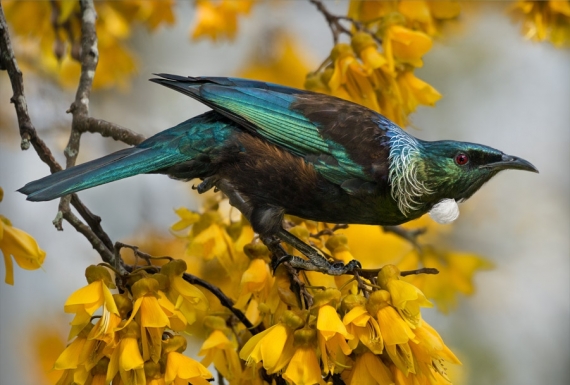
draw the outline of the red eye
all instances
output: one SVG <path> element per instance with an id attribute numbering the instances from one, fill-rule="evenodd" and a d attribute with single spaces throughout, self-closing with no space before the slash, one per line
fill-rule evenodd
<path id="1" fill-rule="evenodd" d="M 467 164 L 469 162 L 469 158 L 466 154 L 462 153 L 456 154 L 455 161 L 459 166 Z"/>

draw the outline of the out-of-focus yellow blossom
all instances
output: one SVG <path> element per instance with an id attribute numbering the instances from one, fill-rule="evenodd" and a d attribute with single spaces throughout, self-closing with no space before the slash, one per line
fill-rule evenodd
<path id="1" fill-rule="evenodd" d="M 239 237 L 241 241 L 234 241 L 227 231 L 231 228 L 224 223 L 224 221 L 217 209 L 208 210 L 200 216 L 199 220 L 193 224 L 187 236 L 189 240 L 187 251 L 188 256 L 199 256 L 207 261 L 211 260 L 215 258 L 223 267 L 232 279 L 240 279 L 233 274 L 243 264 L 247 263 L 248 259 L 243 252 L 243 246 L 252 240 L 250 239 L 246 240 L 248 234 L 241 229 Z"/>
<path id="2" fill-rule="evenodd" d="M 362 354 L 357 356 L 355 362 L 351 368 L 342 372 L 341 377 L 346 385 L 366 385 L 370 384 L 387 385 L 393 385 L 392 375 L 390 371 L 378 356 L 370 352 L 365 352 Z"/>
<path id="3" fill-rule="evenodd" d="M 166 365 L 163 382 L 167 385 L 173 383 L 176 385 L 188 384 L 197 385 L 209 385 L 209 380 L 213 377 L 206 367 L 200 363 L 182 354 L 186 350 L 187 344 L 185 337 L 177 335 L 163 341 L 163 353 L 166 358 Z"/>
<path id="4" fill-rule="evenodd" d="M 398 83 L 402 100 L 403 113 L 407 115 L 416 110 L 418 105 L 434 106 L 435 104 L 442 96 L 437 90 L 427 83 L 415 77 L 412 71 L 403 71 L 397 78 Z"/>
<path id="5" fill-rule="evenodd" d="M 122 381 L 126 385 L 146 385 L 146 378 L 144 370 L 144 361 L 138 346 L 138 340 L 141 338 L 140 327 L 136 321 L 132 320 L 126 327 L 119 331 L 120 337 L 119 345 L 114 350 L 110 358 L 106 379 L 107 383 L 114 379 L 118 372 Z"/>
<path id="6" fill-rule="evenodd" d="M 395 265 L 385 265 L 380 271 L 378 275 L 378 282 L 379 286 L 388 291 L 391 296 L 391 303 L 398 311 L 402 317 L 412 328 L 416 328 L 421 323 L 421 317 L 420 306 L 429 307 L 434 306 L 426 298 L 424 294 L 415 286 L 399 279 L 400 275 L 400 271 Z"/>
<path id="7" fill-rule="evenodd" d="M 388 64 L 388 68 L 394 73 L 397 62 L 402 63 L 409 64 L 415 67 L 422 67 L 424 62 L 420 59 L 432 48 L 432 40 L 428 35 L 422 32 L 416 31 L 397 25 L 393 25 L 388 30 L 387 35 L 383 41 L 383 46 Z"/>
<path id="8" fill-rule="evenodd" d="M 280 371 L 288 364 L 295 351 L 293 343 L 294 341 L 293 335 L 295 330 L 303 326 L 304 322 L 300 317 L 288 309 L 283 315 L 281 322 L 274 325 L 250 338 L 241 350 L 239 356 L 249 366 L 262 362 L 268 374 L 272 374 Z"/>
<path id="9" fill-rule="evenodd" d="M 521 0 L 511 6 L 510 11 L 516 20 L 522 20 L 522 32 L 526 39 L 537 41 L 549 40 L 554 45 L 558 47 L 566 46 L 570 45 L 570 1 L 566 0 L 532 1 Z"/>
<path id="10" fill-rule="evenodd" d="M 326 385 L 321 374 L 321 368 L 319 364 L 316 352 L 317 348 L 317 339 L 316 330 L 305 328 L 294 331 L 294 340 L 295 352 L 283 374 L 283 378 L 295 385 L 315 385 L 313 384 Z"/>
<path id="11" fill-rule="evenodd" d="M 13 227 L 10 220 L 0 214 L 0 249 L 3 255 L 6 271 L 5 283 L 12 285 L 14 284 L 13 264 L 12 257 L 20 267 L 27 270 L 35 270 L 41 267 L 45 259 L 46 253 L 38 245 L 33 237 L 21 230 Z M 0 203 L 3 199 L 4 192 L 0 186 Z"/>
<path id="12" fill-rule="evenodd" d="M 192 28 L 191 39 L 198 39 L 208 37 L 214 41 L 226 39 L 231 40 L 235 37 L 237 30 L 238 16 L 244 15 L 248 15 L 254 2 L 253 0 L 231 1 L 233 0 L 220 0 L 216 1 L 210 0 L 196 0 L 196 11 L 195 26 Z"/>
<path id="13" fill-rule="evenodd" d="M 7 19 L 14 32 L 19 44 L 15 44 L 16 54 L 23 65 L 42 73 L 56 77 L 64 87 L 76 87 L 79 79 L 80 67 L 79 62 L 81 32 L 80 27 L 80 12 L 79 2 L 68 0 L 43 2 L 6 1 L 3 5 Z M 117 86 L 127 89 L 130 76 L 136 71 L 136 58 L 125 46 L 125 40 L 129 38 L 132 26 L 136 23 L 141 23 L 151 31 L 156 30 L 161 24 L 174 24 L 173 0 L 161 1 L 128 0 L 120 2 L 108 1 L 95 1 L 95 8 L 98 14 L 96 25 L 98 40 L 99 63 L 92 83 L 95 89 Z"/>
<path id="14" fill-rule="evenodd" d="M 187 264 L 182 260 L 177 259 L 168 263 L 161 268 L 161 273 L 168 277 L 168 287 L 166 293 L 167 297 L 175 304 L 175 308 L 180 310 L 189 325 L 194 323 L 197 316 L 197 312 L 204 312 L 209 308 L 209 303 L 202 291 L 193 285 L 185 281 L 181 276 L 187 271 Z"/>
<path id="15" fill-rule="evenodd" d="M 263 37 L 263 39 L 245 64 L 243 68 L 238 71 L 237 76 L 240 77 L 264 81 L 280 84 L 293 87 L 301 88 L 305 79 L 305 75 L 309 72 L 311 66 L 307 62 L 308 53 L 302 51 L 298 43 L 293 37 L 288 34 L 280 32 L 276 32 Z"/>
<path id="16" fill-rule="evenodd" d="M 414 373 L 414 368 L 412 352 L 407 342 L 417 342 L 415 335 L 407 323 L 393 307 L 389 303 L 391 297 L 389 292 L 384 290 L 379 290 L 372 293 L 369 298 L 367 305 L 367 309 L 370 314 L 375 315 L 378 322 L 386 350 L 389 356 L 396 366 L 406 374 L 410 373 Z"/>
<path id="17" fill-rule="evenodd" d="M 439 273 L 436 275 L 415 275 L 404 278 L 406 281 L 411 283 L 418 288 L 425 294 L 427 298 L 432 299 L 441 311 L 447 312 L 456 306 L 458 293 L 466 295 L 472 295 L 475 290 L 473 281 L 475 273 L 481 270 L 488 270 L 493 268 L 493 264 L 484 258 L 475 254 L 442 250 L 438 250 L 427 246 L 423 251 L 421 257 L 416 253 L 411 253 L 397 265 L 403 270 L 416 268 L 421 260 L 421 265 L 432 267 L 438 269 Z"/>
<path id="18" fill-rule="evenodd" d="M 110 319 L 110 312 L 118 316 L 119 313 L 109 288 L 116 288 L 109 272 L 105 267 L 91 265 L 86 269 L 85 274 L 89 285 L 74 292 L 67 300 L 64 306 L 65 313 L 77 313 L 71 323 L 72 327 L 69 335 L 69 339 L 75 337 L 90 321 L 91 317 L 100 307 L 104 307 L 102 316 L 103 322 L 102 329 L 107 332 Z"/>
<path id="19" fill-rule="evenodd" d="M 215 327 L 212 331 L 207 339 L 203 343 L 198 355 L 205 356 L 201 362 L 204 366 L 208 366 L 213 362 L 216 368 L 227 380 L 231 381 L 241 376 L 242 372 L 240 360 L 236 351 L 237 345 L 236 341 L 231 341 L 225 334 L 226 329 L 224 320 L 218 317 L 208 317 L 210 322 L 207 324 L 211 327 Z"/>
<path id="20" fill-rule="evenodd" d="M 440 0 L 434 1 L 402 0 L 398 2 L 398 10 L 406 19 L 406 25 L 416 29 L 424 31 L 428 35 L 433 36 L 439 33 L 438 25 L 440 20 L 446 20 L 456 18 L 459 14 L 461 9 L 459 1 L 444 1 Z"/>
<path id="21" fill-rule="evenodd" d="M 187 208 L 182 207 L 175 210 L 175 212 L 180 218 L 180 220 L 171 226 L 171 230 L 175 232 L 181 231 L 189 227 L 199 221 L 200 215 L 187 209 Z"/>

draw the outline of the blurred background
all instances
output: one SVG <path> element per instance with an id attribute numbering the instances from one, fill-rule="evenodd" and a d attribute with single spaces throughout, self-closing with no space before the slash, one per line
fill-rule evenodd
<path id="1" fill-rule="evenodd" d="M 444 241 L 454 248 L 483 255 L 495 264 L 495 269 L 476 274 L 474 296 L 460 298 L 459 307 L 445 315 L 432 308 L 423 311 L 424 317 L 435 327 L 464 364 L 458 383 L 476 385 L 570 384 L 570 172 L 570 50 L 553 48 L 552 44 L 527 42 L 506 14 L 504 4 L 486 3 L 478 6 L 467 5 L 453 30 L 439 38 L 416 74 L 444 95 L 434 108 L 420 108 L 411 118 L 411 134 L 426 140 L 449 139 L 482 143 L 529 160 L 540 170 L 540 174 L 508 172 L 492 181 L 461 207 L 461 215 Z M 146 81 L 154 73 L 164 72 L 185 75 L 237 76 L 276 58 L 283 61 L 284 76 L 299 76 L 299 88 L 303 85 L 304 73 L 317 67 L 332 49 L 331 33 L 322 15 L 308 2 L 299 1 L 257 5 L 242 19 L 234 42 L 189 41 L 188 31 L 194 20 L 194 6 L 183 1 L 176 6 L 176 24 L 151 34 L 144 28 L 134 28 L 128 47 L 138 56 L 138 71 L 128 87 L 92 92 L 90 114 L 149 136 L 208 109 L 182 95 Z M 8 75 L 0 71 L 0 184 L 5 192 L 0 212 L 33 236 L 48 254 L 42 269 L 30 272 L 15 268 L 15 286 L 0 284 L 0 384 L 49 383 L 41 369 L 51 367 L 44 352 L 63 346 L 69 319 L 61 309 L 68 295 L 85 284 L 84 269 L 100 260 L 87 241 L 64 222 L 65 231 L 59 233 L 50 225 L 57 211 L 57 202 L 31 203 L 15 191 L 29 181 L 45 176 L 49 171 L 32 150 L 21 152 L 14 110 L 8 99 L 12 96 Z M 198 210 L 201 199 L 185 184 L 160 176 L 146 174 L 79 193 L 88 207 L 103 218 L 102 224 L 113 240 L 124 240 L 143 230 L 156 229 L 168 235 L 168 227 L 178 219 L 173 210 L 182 206 Z M 41 136 L 48 142 L 60 163 L 67 138 L 71 116 L 65 113 L 74 97 L 74 89 L 62 89 L 53 82 L 23 70 L 30 114 Z M 84 134 L 78 163 L 121 149 L 123 145 L 94 135 Z M 332 13 L 346 14 L 347 2 L 326 2 Z M 285 38 L 294 55 L 280 57 Z"/>

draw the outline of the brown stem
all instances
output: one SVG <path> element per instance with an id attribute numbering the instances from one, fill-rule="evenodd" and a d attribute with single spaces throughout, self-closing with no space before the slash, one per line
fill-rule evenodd
<path id="1" fill-rule="evenodd" d="M 41 160 L 50 167 L 50 172 L 54 173 L 62 170 L 61 166 L 55 159 L 50 149 L 38 135 L 29 115 L 24 89 L 23 76 L 14 54 L 2 5 L 0 3 L 0 68 L 7 71 L 12 86 L 13 94 L 11 101 L 15 107 L 21 139 L 21 150 L 27 150 L 32 145 Z M 73 194 L 69 199 L 78 212 L 90 226 L 85 225 L 81 220 L 70 211 L 69 202 L 59 211 L 55 222 L 56 226 L 61 227 L 61 220 L 65 219 L 79 232 L 83 234 L 92 245 L 94 249 L 98 251 L 104 261 L 116 267 L 116 261 L 112 252 L 112 242 L 100 225 L 101 219 L 95 215 Z"/>
<path id="2" fill-rule="evenodd" d="M 406 271 L 402 271 L 400 272 L 400 276 L 405 277 L 403 276 L 422 274 L 439 274 L 439 270 L 435 268 L 424 267 L 419 269 Z"/>
<path id="3" fill-rule="evenodd" d="M 383 41 L 375 35 L 375 33 L 366 28 L 364 24 L 352 18 L 345 16 L 340 16 L 330 13 L 321 0 L 308 0 L 322 13 L 330 27 L 333 37 L 334 44 L 337 44 L 341 33 L 348 34 L 346 35 L 352 36 L 353 34 L 349 29 L 342 25 L 341 21 L 345 21 L 351 23 L 357 30 L 365 32 L 371 35 L 376 42 L 381 45 Z"/>
<path id="4" fill-rule="evenodd" d="M 223 291 L 214 285 L 196 276 L 186 273 L 183 274 L 183 279 L 189 283 L 203 287 L 209 291 L 215 296 L 216 296 L 222 305 L 231 311 L 234 316 L 254 335 L 262 331 L 262 328 L 259 326 L 254 326 L 241 311 L 233 306 L 234 304 L 232 300 L 227 296 L 223 292 Z"/>

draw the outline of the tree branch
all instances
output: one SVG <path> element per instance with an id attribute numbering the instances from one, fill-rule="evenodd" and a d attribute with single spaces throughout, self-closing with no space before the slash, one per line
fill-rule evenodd
<path id="1" fill-rule="evenodd" d="M 13 94 L 11 101 L 15 107 L 21 139 L 21 150 L 27 150 L 31 144 L 42 161 L 49 166 L 51 172 L 54 173 L 62 170 L 61 166 L 55 159 L 50 149 L 38 135 L 29 115 L 24 89 L 23 76 L 16 60 L 9 36 L 7 24 L 2 6 L 0 3 L 0 68 L 7 71 L 12 86 Z M 112 252 L 112 242 L 100 225 L 101 218 L 93 214 L 79 199 L 76 195 L 72 194 L 67 203 L 56 217 L 56 222 L 61 228 L 61 220 L 65 219 L 92 244 L 93 248 L 98 251 L 104 261 L 116 266 L 116 261 Z M 69 207 L 69 200 L 76 209 L 89 226 L 85 225 L 79 218 L 72 213 Z"/>

